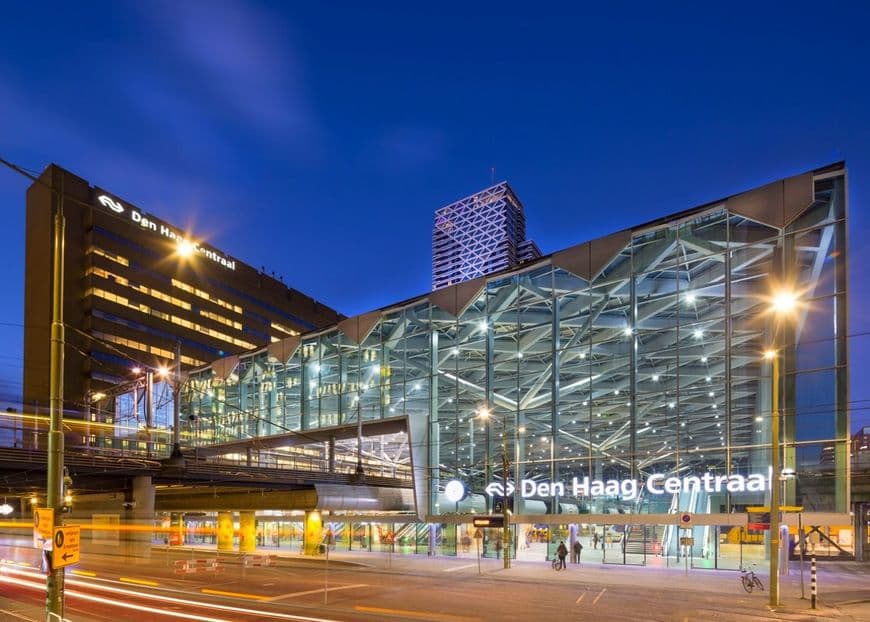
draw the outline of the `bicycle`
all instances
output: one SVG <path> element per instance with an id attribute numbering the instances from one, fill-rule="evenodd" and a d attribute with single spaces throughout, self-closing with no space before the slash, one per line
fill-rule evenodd
<path id="1" fill-rule="evenodd" d="M 754 563 L 748 568 L 741 568 L 741 582 L 744 589 L 747 593 L 752 593 L 755 588 L 764 591 L 764 586 L 752 568 L 756 565 Z"/>

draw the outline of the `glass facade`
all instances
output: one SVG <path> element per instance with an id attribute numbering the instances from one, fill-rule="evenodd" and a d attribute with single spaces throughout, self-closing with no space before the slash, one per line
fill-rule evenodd
<path id="1" fill-rule="evenodd" d="M 801 177 L 807 199 L 789 213 L 792 188 L 788 179 L 762 198 L 779 209 L 772 218 L 752 206 L 757 195 L 741 195 L 557 253 L 513 271 L 461 284 L 244 355 L 223 360 L 191 374 L 182 392 L 183 420 L 196 422 L 186 442 L 203 445 L 387 419 L 408 418 L 405 433 L 340 442 L 347 469 L 353 469 L 358 449 L 368 468 L 413 475 L 420 517 L 497 511 L 504 481 L 515 486 L 507 501 L 515 515 L 560 514 L 665 514 L 678 511 L 724 515 L 765 503 L 770 485 L 770 428 L 774 377 L 763 352 L 774 348 L 779 357 L 784 479 L 772 478 L 785 492 L 784 503 L 815 512 L 848 512 L 848 463 L 845 170 L 837 167 Z M 464 498 L 445 495 L 445 484 L 454 479 L 464 484 Z M 322 443 L 303 447 L 310 455 L 327 452 Z M 750 484 L 751 475 L 763 477 L 763 486 Z"/>

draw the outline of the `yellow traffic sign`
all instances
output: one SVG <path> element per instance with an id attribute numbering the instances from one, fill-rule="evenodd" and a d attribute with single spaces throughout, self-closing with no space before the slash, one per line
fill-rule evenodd
<path id="1" fill-rule="evenodd" d="M 53 535 L 54 523 L 54 510 L 51 508 L 36 508 L 34 514 L 34 530 L 39 537 L 46 540 L 51 539 Z"/>
<path id="2" fill-rule="evenodd" d="M 80 525 L 63 525 L 65 526 L 55 528 L 54 534 L 52 554 L 52 563 L 54 568 L 58 568 L 80 562 Z"/>

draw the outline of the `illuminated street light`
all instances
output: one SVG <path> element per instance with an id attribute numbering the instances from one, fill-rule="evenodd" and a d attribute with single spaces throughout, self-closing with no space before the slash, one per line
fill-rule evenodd
<path id="1" fill-rule="evenodd" d="M 769 605 L 778 607 L 780 600 L 779 564 L 780 544 L 780 506 L 781 502 L 779 482 L 771 481 L 770 536 L 770 598 Z M 780 353 L 775 346 L 765 351 L 764 358 L 772 363 L 771 443 L 771 472 L 778 475 L 781 469 L 780 460 L 780 417 L 779 406 L 780 398 L 779 394 L 780 374 Z M 798 296 L 793 290 L 779 290 L 771 298 L 772 303 L 771 308 L 778 316 L 788 315 L 797 306 Z"/>
<path id="2" fill-rule="evenodd" d="M 774 295 L 772 301 L 772 310 L 777 313 L 787 313 L 792 311 L 797 306 L 798 298 L 797 294 L 795 292 L 786 290 L 781 290 Z"/>
<path id="3" fill-rule="evenodd" d="M 157 372 L 158 376 L 162 378 L 168 377 L 170 373 L 169 368 L 164 365 L 162 365 L 158 367 Z"/>
<path id="4" fill-rule="evenodd" d="M 191 256 L 194 252 L 195 248 L 193 243 L 186 239 L 179 239 L 177 245 L 177 252 L 179 256 L 183 257 L 187 257 Z"/>

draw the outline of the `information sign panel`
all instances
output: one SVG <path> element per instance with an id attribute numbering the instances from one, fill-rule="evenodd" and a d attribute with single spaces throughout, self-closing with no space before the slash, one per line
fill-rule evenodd
<path id="1" fill-rule="evenodd" d="M 54 530 L 54 536 L 52 554 L 52 563 L 54 568 L 58 568 L 77 563 L 80 561 L 80 525 L 65 525 Z"/>
<path id="2" fill-rule="evenodd" d="M 54 510 L 51 508 L 36 508 L 34 514 L 34 531 L 37 536 L 45 540 L 51 539 L 53 535 L 54 521 Z"/>

